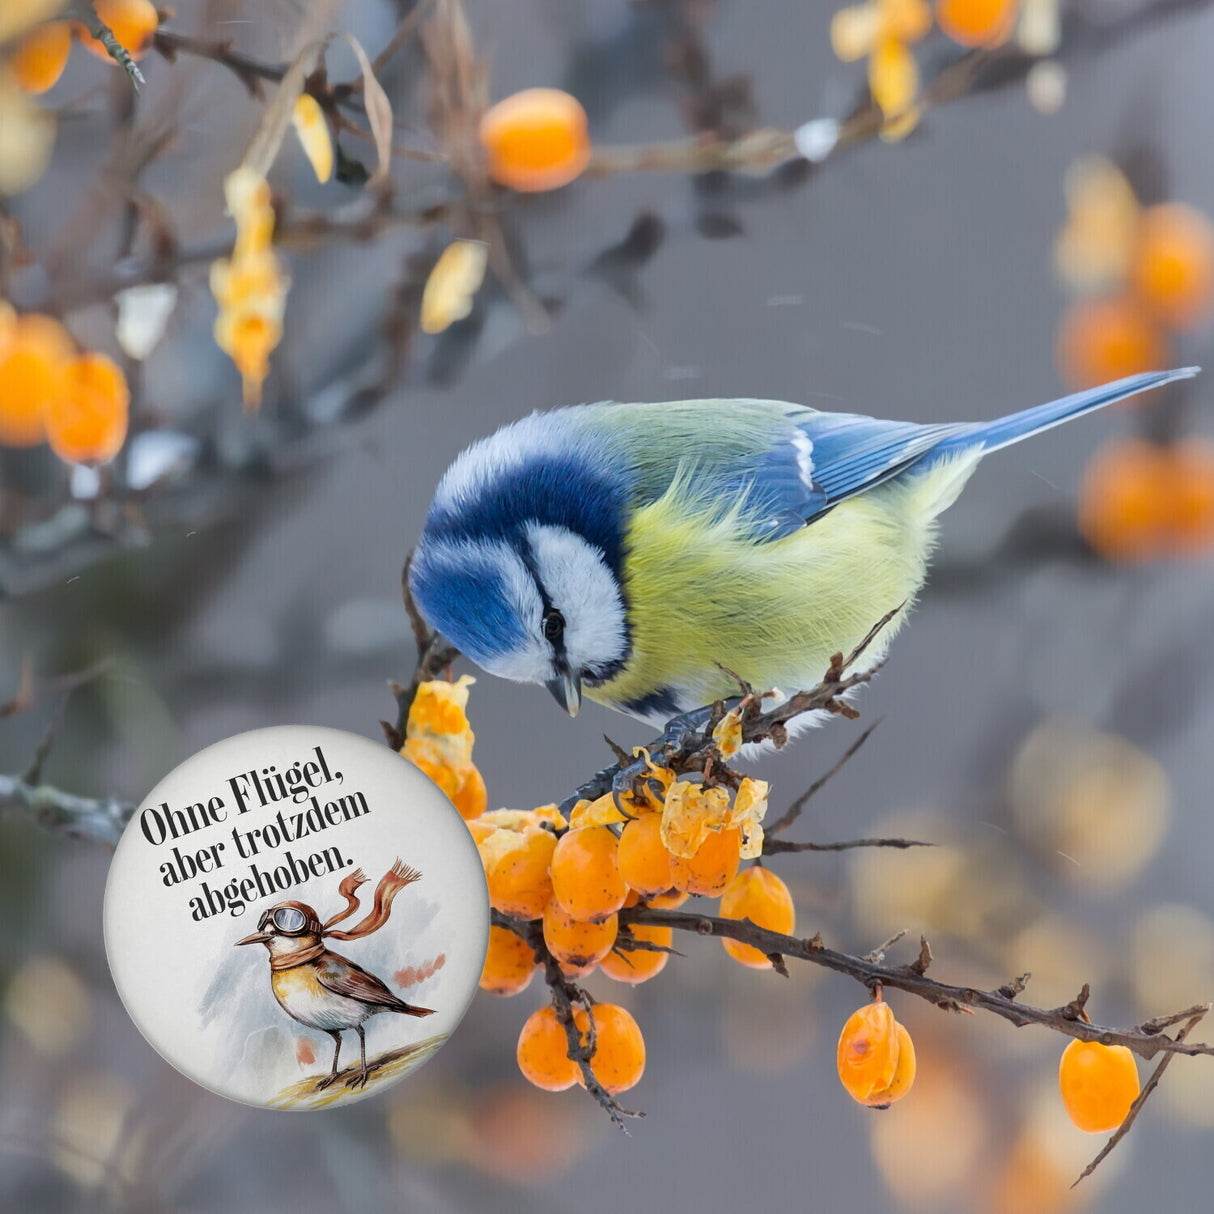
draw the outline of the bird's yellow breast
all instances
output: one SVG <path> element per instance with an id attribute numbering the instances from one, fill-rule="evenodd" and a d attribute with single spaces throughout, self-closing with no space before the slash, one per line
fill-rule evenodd
<path id="1" fill-rule="evenodd" d="M 885 613 L 914 599 L 922 585 L 935 535 L 935 517 L 958 493 L 979 457 L 966 455 L 913 477 L 892 482 L 850 499 L 797 532 L 774 542 L 755 542 L 740 514 L 695 497 L 694 486 L 676 484 L 659 500 L 637 512 L 629 531 L 624 579 L 632 648 L 621 674 L 586 694 L 595 700 L 617 705 L 638 699 L 662 687 L 676 689 L 686 705 L 693 706 L 736 693 L 737 683 L 717 665 L 727 666 L 762 691 L 778 686 L 787 692 L 817 684 L 835 652 L 850 652 Z M 902 611 L 865 655 L 868 663 L 879 660 L 905 615 Z"/>
<path id="2" fill-rule="evenodd" d="M 327 993 L 316 977 L 315 967 L 311 962 L 285 969 L 271 971 L 271 979 L 272 989 L 279 1002 L 286 1006 L 293 1002 L 317 998 Z"/>

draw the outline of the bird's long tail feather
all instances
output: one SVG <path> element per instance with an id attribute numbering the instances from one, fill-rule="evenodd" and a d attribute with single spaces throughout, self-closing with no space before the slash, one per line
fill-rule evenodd
<path id="1" fill-rule="evenodd" d="M 934 456 L 981 445 L 984 453 L 996 450 L 1053 427 L 1081 414 L 1095 410 L 1129 397 L 1174 381 L 1193 377 L 1201 368 L 1185 367 L 1168 371 L 1142 373 L 1080 392 L 988 422 L 976 424 L 947 439 L 932 450 Z"/>

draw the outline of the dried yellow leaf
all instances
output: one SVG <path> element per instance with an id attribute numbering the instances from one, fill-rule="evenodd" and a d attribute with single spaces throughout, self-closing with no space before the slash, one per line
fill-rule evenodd
<path id="1" fill-rule="evenodd" d="M 468 316 L 471 311 L 475 295 L 484 281 L 489 247 L 481 241 L 456 240 L 445 249 L 432 270 L 423 290 L 420 322 L 422 330 L 430 335 L 444 332 L 451 324 Z"/>
<path id="2" fill-rule="evenodd" d="M 729 791 L 721 786 L 708 788 L 685 781 L 676 781 L 667 792 L 660 829 L 661 842 L 671 854 L 683 858 L 693 858 L 710 832 L 725 829 L 728 824 L 730 814 Z"/>
<path id="3" fill-rule="evenodd" d="M 630 819 L 616 806 L 612 794 L 608 793 L 592 802 L 580 801 L 571 812 L 569 818 L 569 825 L 571 829 L 590 826 L 602 826 L 626 822 Z"/>
<path id="4" fill-rule="evenodd" d="M 296 99 L 292 117 L 294 130 L 319 182 L 327 182 L 332 175 L 334 164 L 334 149 L 327 121 L 320 105 L 314 96 L 305 92 Z"/>
<path id="5" fill-rule="evenodd" d="M 713 730 L 713 740 L 724 759 L 728 759 L 737 753 L 742 745 L 741 708 L 736 708 L 726 714 Z"/>

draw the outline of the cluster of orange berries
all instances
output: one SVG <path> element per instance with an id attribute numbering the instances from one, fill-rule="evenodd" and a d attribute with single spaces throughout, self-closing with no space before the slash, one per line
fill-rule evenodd
<path id="1" fill-rule="evenodd" d="M 36 26 L 17 41 L 9 53 L 9 66 L 19 86 L 28 93 L 39 94 L 47 91 L 57 83 L 67 64 L 73 39 L 78 39 L 85 49 L 108 63 L 114 62 L 104 46 L 80 22 L 65 19 L 46 22 Z M 137 61 L 148 50 L 159 23 L 159 15 L 151 0 L 96 0 L 95 9 L 102 22 L 109 27 L 118 43 Z"/>
<path id="2" fill-rule="evenodd" d="M 497 810 L 468 820 L 485 868 L 491 905 L 509 918 L 539 924 L 545 948 L 567 978 L 581 978 L 597 969 L 616 981 L 637 985 L 659 974 L 667 962 L 673 934 L 670 928 L 638 924 L 622 929 L 618 912 L 629 906 L 678 907 L 692 894 L 720 898 L 720 914 L 784 933 L 793 930 L 795 915 L 791 894 L 778 876 L 759 865 L 741 869 L 742 858 L 757 857 L 763 835 L 758 824 L 766 807 L 766 785 L 744 779 L 734 795 L 722 786 L 708 788 L 677 779 L 673 771 L 650 764 L 642 792 L 624 796 L 619 807 L 611 795 L 577 804 L 566 819 L 553 805 L 530 811 Z M 595 1050 L 589 1066 L 608 1092 L 624 1091 L 640 1079 L 644 1064 L 644 1040 L 629 1013 L 609 1003 L 575 1013 L 575 1024 L 585 1045 L 593 1017 Z M 529 1019 L 519 1040 L 518 1061 L 525 1076 L 540 1087 L 560 1089 L 580 1080 L 580 1067 L 569 1059 L 567 1031 L 552 1008 L 544 1008 Z M 494 925 L 480 986 L 501 996 L 517 994 L 527 987 L 538 964 L 533 948 L 510 929 Z M 753 947 L 725 939 L 725 951 L 743 965 L 768 969 L 772 961 Z"/>
<path id="3" fill-rule="evenodd" d="M 73 464 L 103 464 L 114 458 L 124 443 L 128 427 L 129 389 L 121 368 L 104 354 L 78 351 L 68 331 L 54 318 L 39 314 L 17 315 L 9 305 L 0 300 L 0 446 L 32 447 L 46 442 L 60 459 Z"/>
<path id="4" fill-rule="evenodd" d="M 844 1088 L 859 1104 L 885 1110 L 908 1093 L 916 1075 L 916 1057 L 912 1040 L 906 1028 L 899 1023 L 878 989 L 874 1000 L 854 1012 L 843 1025 L 837 1047 L 837 1071 Z M 1059 1069 L 1059 1088 L 1065 1110 L 1075 1127 L 1090 1133 L 1107 1133 L 1121 1125 L 1139 1094 L 1139 1078 L 1133 1054 L 1126 1047 L 1074 1040 L 1063 1051 Z"/>
<path id="5" fill-rule="evenodd" d="M 830 31 L 833 52 L 845 63 L 868 57 L 868 80 L 871 96 L 885 118 L 882 136 L 890 140 L 904 138 L 918 123 L 919 70 L 910 46 L 926 37 L 933 25 L 933 12 L 928 0 L 869 0 L 835 12 Z M 935 19 L 944 35 L 963 46 L 991 48 L 1008 40 L 1014 28 L 1020 5 L 1019 0 L 935 0 Z"/>
<path id="6" fill-rule="evenodd" d="M 1055 244 L 1055 262 L 1061 279 L 1078 297 L 1066 312 L 1058 336 L 1057 357 L 1065 381 L 1078 389 L 1171 364 L 1174 357 L 1168 335 L 1188 331 L 1210 316 L 1214 301 L 1214 226 L 1203 213 L 1187 205 L 1171 202 L 1142 207 L 1121 169 L 1103 158 L 1091 158 L 1074 164 L 1066 180 L 1070 215 Z"/>
<path id="7" fill-rule="evenodd" d="M 1070 306 L 1059 330 L 1057 354 L 1062 377 L 1073 387 L 1081 389 L 1124 376 L 1174 365 L 1175 357 L 1169 335 L 1192 329 L 1214 311 L 1214 224 L 1201 212 L 1177 202 L 1142 207 L 1125 175 L 1112 162 L 1097 158 L 1078 162 L 1067 176 L 1070 216 L 1057 241 L 1054 260 L 1061 278 L 1078 297 Z M 1214 443 L 1190 439 L 1166 445 L 1140 440 L 1123 440 L 1109 444 L 1091 460 L 1081 491 L 1078 520 L 1083 537 L 1094 550 L 1111 559 L 1133 560 L 1163 555 L 1191 555 L 1214 548 Z"/>

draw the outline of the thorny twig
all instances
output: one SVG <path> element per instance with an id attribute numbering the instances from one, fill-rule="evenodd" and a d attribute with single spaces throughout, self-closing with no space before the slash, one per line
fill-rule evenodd
<path id="1" fill-rule="evenodd" d="M 413 675 L 408 686 L 393 682 L 390 687 L 397 704 L 397 716 L 394 723 L 380 721 L 388 744 L 398 751 L 404 744 L 409 711 L 422 683 L 437 678 L 442 671 L 448 668 L 460 653 L 454 646 L 444 643 L 440 635 L 431 630 L 421 615 L 413 599 L 409 586 L 409 572 L 414 554 L 410 552 L 403 566 L 401 582 L 403 603 L 409 619 L 417 649 L 417 658 Z"/>
<path id="2" fill-rule="evenodd" d="M 1196 1015 L 1196 1007 L 1161 1020 L 1149 1021 L 1127 1030 L 1095 1025 L 1082 1019 L 1080 999 L 1055 1009 L 1043 1009 L 1017 1002 L 1007 987 L 991 990 L 941 983 L 925 974 L 932 955 L 921 947 L 920 959 L 912 965 L 892 966 L 868 957 L 854 956 L 826 948 L 819 934 L 809 938 L 798 938 L 762 928 L 747 920 L 735 920 L 686 912 L 639 906 L 619 911 L 620 923 L 668 927 L 708 936 L 730 938 L 758 949 L 761 953 L 806 961 L 848 975 L 869 988 L 897 989 L 922 999 L 945 1011 L 970 1013 L 982 1009 L 1019 1027 L 1036 1024 L 1076 1039 L 1125 1046 L 1147 1061 L 1160 1054 L 1214 1055 L 1214 1044 L 1190 1044 L 1178 1035 L 1170 1038 L 1162 1029 L 1180 1017 Z M 1210 1005 L 1201 1005 L 1202 1014 Z"/>
<path id="3" fill-rule="evenodd" d="M 703 772 L 710 762 L 718 764 L 718 776 L 727 778 L 733 774 L 724 765 L 712 732 L 728 709 L 738 709 L 743 744 L 768 741 L 779 747 L 787 740 L 787 723 L 808 712 L 823 711 L 853 719 L 860 713 L 843 698 L 852 689 L 871 680 L 882 663 L 848 673 L 878 635 L 902 608 L 902 603 L 879 620 L 850 654 L 836 653 L 822 681 L 811 689 L 796 692 L 768 712 L 761 711 L 762 698 L 745 689 L 745 694 L 731 701 L 720 701 L 674 718 L 660 736 L 635 752 L 645 751 L 649 756 L 648 762 L 643 756 L 630 763 L 617 762 L 597 773 L 566 798 L 559 808 L 567 815 L 579 799 L 594 800 L 612 791 L 619 793 L 646 776 L 649 761 L 678 773 Z"/>
<path id="4" fill-rule="evenodd" d="M 546 947 L 540 923 L 515 920 L 494 910 L 491 922 L 513 932 L 533 948 L 537 962 L 543 967 L 545 981 L 549 988 L 557 1017 L 564 1029 L 568 1045 L 568 1057 L 578 1065 L 587 1091 L 609 1115 L 614 1123 L 627 1133 L 625 1118 L 642 1118 L 645 1113 L 626 1109 L 600 1084 L 590 1065 L 595 1048 L 593 1016 L 591 1017 L 587 1043 L 583 1045 L 574 1018 L 574 1006 L 580 1005 L 589 1011 L 593 1004 L 591 997 L 562 973 L 559 964 Z"/>
<path id="5" fill-rule="evenodd" d="M 1164 1072 L 1175 1056 L 1176 1052 L 1168 1052 L 1161 1058 L 1129 1110 L 1125 1118 L 1100 1151 L 1073 1183 L 1071 1189 L 1090 1175 L 1125 1136 L 1129 1132 L 1150 1095 L 1154 1092 Z M 1182 1042 L 1211 1009 L 1208 1003 L 1190 1008 L 1185 1011 L 1152 1023 L 1174 1023 L 1183 1018 L 1185 1022 L 1176 1034 L 1174 1042 Z"/>
<path id="6" fill-rule="evenodd" d="M 795 822 L 808 803 L 855 755 L 868 740 L 884 718 L 878 718 L 852 743 L 837 762 L 795 799 L 782 816 L 765 829 L 768 836 L 779 834 Z M 789 850 L 782 847 L 774 847 L 770 850 Z"/>

